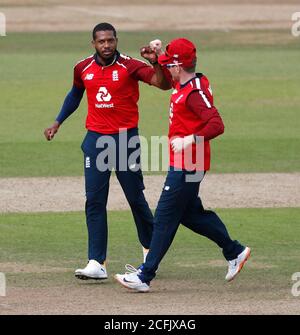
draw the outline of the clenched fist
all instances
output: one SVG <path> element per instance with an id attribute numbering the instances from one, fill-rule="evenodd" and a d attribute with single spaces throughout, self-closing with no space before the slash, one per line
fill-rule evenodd
<path id="1" fill-rule="evenodd" d="M 51 127 L 47 128 L 44 130 L 44 134 L 46 138 L 48 141 L 52 140 L 54 136 L 57 132 L 59 128 L 60 125 L 59 122 L 55 121 L 53 125 Z"/>
<path id="2" fill-rule="evenodd" d="M 149 43 L 150 48 L 159 56 L 160 55 L 163 53 L 162 48 L 162 44 L 161 40 L 157 39 L 154 40 Z"/>
<path id="3" fill-rule="evenodd" d="M 140 53 L 142 57 L 146 59 L 151 63 L 157 63 L 158 56 L 163 53 L 162 48 L 162 42 L 158 39 L 151 41 L 148 46 L 145 46 L 140 49 Z"/>

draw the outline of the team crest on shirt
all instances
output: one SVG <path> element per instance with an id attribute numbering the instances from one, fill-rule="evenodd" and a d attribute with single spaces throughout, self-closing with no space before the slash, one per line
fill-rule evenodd
<path id="1" fill-rule="evenodd" d="M 112 70 L 112 81 L 119 81 L 119 77 L 118 70 L 114 70 L 113 72 Z"/>
<path id="2" fill-rule="evenodd" d="M 85 78 L 83 79 L 86 80 L 92 80 L 94 76 L 94 74 L 92 73 L 90 74 L 86 74 Z"/>

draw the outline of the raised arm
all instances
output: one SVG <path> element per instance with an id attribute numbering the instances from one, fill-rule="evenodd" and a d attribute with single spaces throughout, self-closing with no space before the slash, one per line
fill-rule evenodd
<path id="1" fill-rule="evenodd" d="M 155 71 L 154 75 L 152 76 L 150 84 L 159 88 L 163 90 L 168 90 L 172 88 L 172 83 L 170 74 L 168 70 L 164 67 L 157 63 L 155 63 L 154 62 L 153 67 Z"/>
<path id="2" fill-rule="evenodd" d="M 171 76 L 169 72 L 166 68 L 161 66 L 158 62 L 158 57 L 162 52 L 162 45 L 160 40 L 154 40 L 149 43 L 149 46 L 142 47 L 140 51 L 141 56 L 149 61 L 152 65 L 154 69 L 155 73 L 153 75 L 151 79 L 150 84 L 164 90 L 167 90 L 172 88 L 172 81 Z"/>

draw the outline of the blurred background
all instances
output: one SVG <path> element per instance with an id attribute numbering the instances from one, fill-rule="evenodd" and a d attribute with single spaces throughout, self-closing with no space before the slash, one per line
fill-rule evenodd
<path id="1" fill-rule="evenodd" d="M 295 171 L 299 169 L 299 119 L 297 115 L 300 105 L 298 82 L 300 72 L 299 61 L 300 37 L 292 36 L 292 14 L 300 10 L 296 0 L 288 0 L 283 3 L 279 0 L 247 1 L 227 0 L 181 1 L 177 0 L 129 1 L 113 0 L 109 2 L 90 0 L 84 2 L 74 1 L 0 0 L 0 11 L 6 15 L 7 37 L 0 37 L 0 96 L 0 148 L 1 157 L 0 176 L 20 176 L 78 175 L 82 172 L 80 145 L 83 134 L 86 105 L 85 100 L 79 109 L 64 125 L 63 130 L 51 144 L 43 140 L 43 129 L 50 125 L 59 111 L 64 98 L 72 84 L 73 65 L 79 60 L 93 53 L 91 45 L 91 31 L 96 24 L 104 21 L 112 23 L 118 31 L 119 43 L 118 49 L 123 53 L 139 58 L 139 48 L 155 38 L 159 38 L 166 44 L 171 38 L 186 37 L 194 41 L 198 49 L 198 71 L 208 75 L 214 92 L 215 103 L 224 119 L 226 129 L 225 134 L 212 143 L 219 163 L 211 165 L 214 172 L 244 172 Z M 169 92 L 162 92 L 141 83 L 140 116 L 140 133 L 145 136 L 167 134 L 167 128 Z"/>
<path id="2" fill-rule="evenodd" d="M 297 24 L 292 18 L 293 13 L 300 12 L 299 0 L 200 0 L 88 1 L 70 0 L 0 0 L 0 12 L 6 16 L 6 36 L 0 36 L 0 271 L 7 275 L 7 296 L 0 305 L 0 314 L 204 314 L 300 314 L 299 299 L 291 294 L 293 273 L 299 272 L 300 200 L 300 144 L 299 119 L 300 37 L 292 34 Z M 91 43 L 93 26 L 101 22 L 109 22 L 115 26 L 119 40 L 118 51 L 140 59 L 139 49 L 153 39 L 160 38 L 165 44 L 173 38 L 186 37 L 196 43 L 198 54 L 197 71 L 205 74 L 210 79 L 216 105 L 225 123 L 225 133 L 212 142 L 212 169 L 200 186 L 205 206 L 214 209 L 221 216 L 233 237 L 252 247 L 253 255 L 239 279 L 229 286 L 224 284 L 226 264 L 215 245 L 182 227 L 162 264 L 152 293 L 143 298 L 143 305 L 137 295 L 128 295 L 116 286 L 111 277 L 104 285 L 79 283 L 73 276 L 74 269 L 86 263 L 86 233 L 84 210 L 83 160 L 80 146 L 85 133 L 86 97 L 82 102 L 79 109 L 66 121 L 53 141 L 47 143 L 43 134 L 44 129 L 52 124 L 72 84 L 73 68 L 76 62 L 94 53 Z M 111 178 L 109 209 L 109 274 L 120 272 L 126 262 L 139 265 L 141 253 L 131 213 L 116 178 Z M 140 83 L 140 134 L 149 139 L 151 135 L 166 135 L 168 131 L 169 92 L 159 90 Z M 165 171 L 161 175 L 145 175 L 146 197 L 154 210 L 160 193 Z"/>

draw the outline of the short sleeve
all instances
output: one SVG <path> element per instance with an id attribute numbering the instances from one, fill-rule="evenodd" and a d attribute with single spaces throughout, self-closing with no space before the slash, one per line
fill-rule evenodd
<path id="1" fill-rule="evenodd" d="M 81 77 L 81 68 L 80 64 L 76 64 L 78 65 L 75 65 L 74 70 L 73 81 L 73 85 L 78 88 L 81 89 L 85 88 L 84 84 Z"/>
<path id="2" fill-rule="evenodd" d="M 152 78 L 155 73 L 155 71 L 152 66 L 149 65 L 142 61 L 135 59 L 130 59 L 127 63 L 126 65 L 129 75 L 134 79 L 138 81 L 142 81 L 146 83 L 150 84 Z"/>

